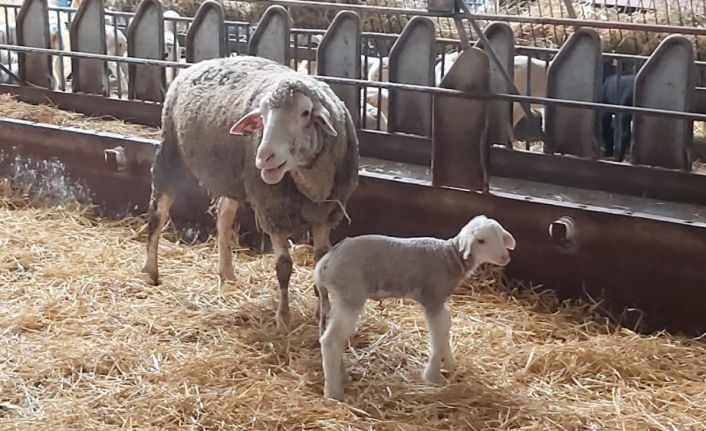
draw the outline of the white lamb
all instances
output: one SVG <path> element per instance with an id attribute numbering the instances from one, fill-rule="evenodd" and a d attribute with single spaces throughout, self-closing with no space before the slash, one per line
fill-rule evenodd
<path id="1" fill-rule="evenodd" d="M 374 81 L 389 82 L 389 57 L 373 58 L 375 57 L 367 57 L 368 66 L 367 79 L 370 81 Z M 361 62 L 361 68 L 364 68 L 365 62 Z M 382 72 L 379 70 L 382 69 Z"/>
<path id="2" fill-rule="evenodd" d="M 401 298 L 414 299 L 423 306 L 430 336 L 430 358 L 422 376 L 430 383 L 442 383 L 441 365 L 450 371 L 456 367 L 449 341 L 451 317 L 444 303 L 462 279 L 473 273 L 479 265 L 486 262 L 504 266 L 511 262 L 508 251 L 516 247 L 515 238 L 495 220 L 479 215 L 468 222 L 455 237 L 447 240 L 427 237 L 419 238 L 398 238 L 379 235 L 366 235 L 344 239 L 332 248 L 315 266 L 314 277 L 319 297 L 320 340 L 324 377 L 324 397 L 342 401 L 344 396 L 343 383 L 344 366 L 343 354 L 348 338 L 355 332 L 357 321 L 368 299 Z"/>
<path id="3" fill-rule="evenodd" d="M 442 79 L 449 71 L 453 65 L 460 55 L 460 52 L 452 52 L 450 53 L 446 53 L 443 58 L 438 60 L 435 66 L 435 85 L 438 87 L 440 84 Z"/>
<path id="4" fill-rule="evenodd" d="M 371 87 L 366 87 L 364 95 L 364 102 L 380 110 L 386 118 L 389 116 L 389 93 L 388 89 Z"/>
<path id="5" fill-rule="evenodd" d="M 164 36 L 165 60 L 168 61 L 181 62 L 182 52 L 178 39 L 177 32 L 184 23 L 174 20 L 174 18 L 182 18 L 176 11 L 168 10 L 163 12 L 164 22 L 163 20 L 164 29 Z M 166 75 L 167 85 L 170 85 L 178 73 L 178 69 L 173 67 L 166 68 Z"/>
<path id="6" fill-rule="evenodd" d="M 388 128 L 386 115 L 384 113 L 380 112 L 378 108 L 374 106 L 367 102 L 365 105 L 366 110 L 365 113 L 365 123 L 360 125 L 366 129 L 378 130 L 386 132 Z M 380 118 L 380 123 L 378 128 L 378 115 Z"/>

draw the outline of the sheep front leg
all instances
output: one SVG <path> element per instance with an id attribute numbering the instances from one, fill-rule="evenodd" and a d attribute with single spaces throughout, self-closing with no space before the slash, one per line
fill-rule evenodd
<path id="1" fill-rule="evenodd" d="M 314 254 L 314 260 L 315 264 L 326 254 L 331 247 L 330 239 L 331 225 L 319 225 L 313 227 L 312 230 Z M 328 302 L 327 297 L 325 300 L 326 304 L 322 304 L 322 300 L 319 293 L 318 289 L 314 288 L 314 292 L 318 300 L 316 311 L 316 318 L 317 320 L 321 318 L 321 311 L 322 307 L 328 308 Z"/>
<path id="2" fill-rule="evenodd" d="M 276 271 L 279 284 L 280 294 L 278 308 L 275 316 L 277 328 L 288 329 L 291 322 L 291 316 L 289 307 L 288 292 L 293 263 L 289 252 L 288 235 L 278 234 L 276 235 L 270 235 L 277 260 L 276 261 Z"/>
<path id="3" fill-rule="evenodd" d="M 231 238 L 234 230 L 233 226 L 239 206 L 239 202 L 235 200 L 224 197 L 220 197 L 217 206 L 217 228 L 218 240 L 219 262 L 219 276 L 222 282 L 235 279 L 232 259 Z"/>
<path id="4" fill-rule="evenodd" d="M 451 324 L 451 316 L 446 306 L 442 304 L 440 307 L 425 308 L 425 315 L 430 336 L 430 357 L 422 377 L 428 382 L 435 384 L 440 384 L 444 381 L 441 372 L 442 361 L 444 366 L 448 371 L 452 371 L 456 366 L 456 362 L 452 354 L 449 340 Z"/>

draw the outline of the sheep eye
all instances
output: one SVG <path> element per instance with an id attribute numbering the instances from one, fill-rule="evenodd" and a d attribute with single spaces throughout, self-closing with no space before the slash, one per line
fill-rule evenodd
<path id="1" fill-rule="evenodd" d="M 479 239 L 478 242 L 480 244 L 484 244 L 485 242 L 485 240 L 483 239 Z"/>
<path id="2" fill-rule="evenodd" d="M 310 115 L 310 111 L 308 110 L 307 110 L 302 113 L 302 117 L 308 117 Z"/>

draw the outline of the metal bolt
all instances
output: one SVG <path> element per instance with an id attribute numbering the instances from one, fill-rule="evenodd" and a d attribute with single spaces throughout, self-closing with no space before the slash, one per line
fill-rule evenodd
<path id="1" fill-rule="evenodd" d="M 125 149 L 121 146 L 118 146 L 112 149 L 108 149 L 104 150 L 104 158 L 106 163 L 113 169 L 117 172 L 123 172 L 127 167 L 127 158 L 125 153 Z"/>
<path id="2" fill-rule="evenodd" d="M 558 219 L 549 225 L 549 234 L 554 244 L 563 247 L 568 247 L 571 243 L 575 234 L 575 222 L 571 217 L 563 216 Z"/>

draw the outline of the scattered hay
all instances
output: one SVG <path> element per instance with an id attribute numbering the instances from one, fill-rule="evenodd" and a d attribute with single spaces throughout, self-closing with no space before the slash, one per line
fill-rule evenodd
<path id="1" fill-rule="evenodd" d="M 4 336 L 0 342 L 2 392 L 0 426 L 23 430 L 48 429 L 245 429 L 523 429 L 546 430 L 609 429 L 698 429 L 706 420 L 706 387 L 702 371 L 706 364 L 706 343 L 667 335 L 644 336 L 591 319 L 595 305 L 560 303 L 551 295 L 496 281 L 498 275 L 491 270 L 460 287 L 451 301 L 453 349 L 460 367 L 447 386 L 435 387 L 423 383 L 420 375 L 427 357 L 426 329 L 420 308 L 388 300 L 382 307 L 370 301 L 345 357 L 354 381 L 345 385 L 349 405 L 323 400 L 312 278 L 312 252 L 309 246 L 293 247 L 292 304 L 294 328 L 287 339 L 273 325 L 277 289 L 273 255 L 257 256 L 246 250 L 236 249 L 236 281 L 219 285 L 216 275 L 216 246 L 213 240 L 193 247 L 165 240 L 160 244 L 160 262 L 164 283 L 158 287 L 147 286 L 138 275 L 146 245 L 136 233 L 145 222 L 135 218 L 112 222 L 88 218 L 76 209 L 22 207 L 23 197 L 7 196 L 0 203 L 0 276 L 2 280 L 0 326 Z"/>
<path id="2" fill-rule="evenodd" d="M 704 3 L 684 2 L 669 0 L 654 0 L 655 10 L 644 10 L 631 13 L 619 12 L 618 8 L 594 6 L 586 2 L 571 2 L 578 19 L 631 23 L 667 25 L 693 27 L 704 27 Z M 635 55 L 651 55 L 663 39 L 670 34 L 665 33 L 611 29 L 597 29 L 603 43 L 603 51 Z M 573 31 L 573 27 L 535 24 L 513 25 L 518 44 L 554 48 L 561 47 L 566 39 Z M 569 18 L 569 13 L 562 0 L 540 0 L 517 5 L 504 7 L 499 12 L 503 14 L 539 17 Z M 700 58 L 706 58 L 706 38 L 685 36 L 694 42 Z M 649 0 L 642 0 L 641 3 L 645 5 L 649 4 Z M 607 4 L 612 4 L 613 0 L 607 0 Z"/>
<path id="3" fill-rule="evenodd" d="M 88 117 L 74 112 L 62 110 L 50 105 L 34 105 L 18 101 L 15 96 L 7 94 L 0 94 L 0 117 L 25 120 L 30 121 L 80 129 L 114 133 L 123 135 L 154 139 L 160 139 L 160 129 L 129 123 L 115 119 Z"/>

